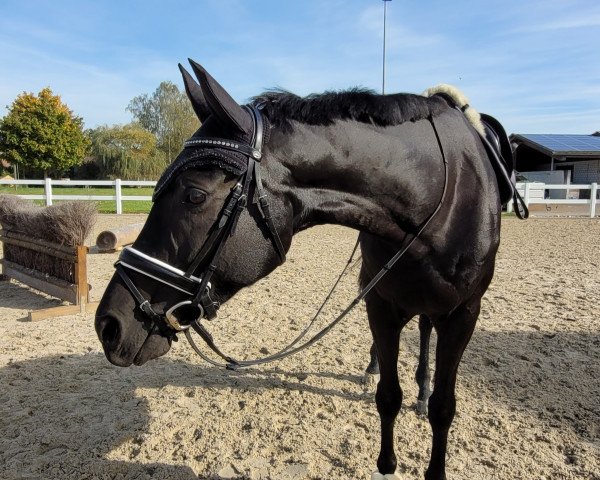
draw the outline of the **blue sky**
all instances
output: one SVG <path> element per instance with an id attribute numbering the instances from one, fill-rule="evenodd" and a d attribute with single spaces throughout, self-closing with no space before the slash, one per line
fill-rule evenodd
<path id="1" fill-rule="evenodd" d="M 279 86 L 300 94 L 359 86 L 381 90 L 383 1 L 379 0 L 205 0 L 171 1 L 1 0 L 0 11 L 0 116 L 19 93 L 51 87 L 89 127 L 131 121 L 125 106 L 137 94 L 152 92 L 163 79 L 182 84 L 176 64 L 190 57 L 202 64 L 240 103 L 270 87 Z M 600 0 L 454 0 L 394 0 L 388 3 L 386 92 L 420 92 L 436 83 L 452 83 L 464 91 L 478 110 L 497 116 L 511 133 L 590 133 L 600 129 Z"/>

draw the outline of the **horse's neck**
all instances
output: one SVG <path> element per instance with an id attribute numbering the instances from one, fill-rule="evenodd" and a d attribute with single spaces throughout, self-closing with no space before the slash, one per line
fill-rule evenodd
<path id="1" fill-rule="evenodd" d="M 385 129 L 362 123 L 345 121 L 326 127 L 296 125 L 293 134 L 275 134 L 276 155 L 285 169 L 279 186 L 290 200 L 294 211 L 294 231 L 299 231 L 313 225 L 329 223 L 343 225 L 395 240 L 403 238 L 407 230 L 413 230 L 430 212 L 438 196 L 431 194 L 431 189 L 439 190 L 443 181 L 443 167 L 433 132 L 427 120 Z"/>

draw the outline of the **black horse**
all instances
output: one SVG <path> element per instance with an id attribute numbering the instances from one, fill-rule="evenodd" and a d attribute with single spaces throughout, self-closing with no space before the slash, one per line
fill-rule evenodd
<path id="1" fill-rule="evenodd" d="M 201 66 L 192 62 L 199 84 L 182 68 L 187 92 L 202 125 L 158 183 L 152 209 L 137 242 L 123 256 L 97 310 L 96 329 L 108 360 L 119 366 L 140 365 L 167 352 L 176 333 L 198 318 L 215 316 L 216 308 L 244 287 L 253 284 L 281 264 L 296 232 L 326 222 L 359 229 L 362 255 L 361 286 L 366 286 L 401 248 L 411 247 L 364 298 L 381 374 L 375 398 L 381 421 L 381 448 L 374 479 L 397 478 L 392 429 L 403 399 L 397 371 L 400 332 L 410 319 L 420 314 L 422 354 L 418 373 L 421 407 L 430 395 L 426 352 L 432 326 L 437 332 L 434 387 L 428 402 L 428 416 L 434 436 L 426 479 L 444 479 L 448 432 L 455 413 L 455 387 L 458 365 L 475 327 L 482 297 L 492 279 L 499 240 L 501 204 L 496 176 L 480 134 L 479 116 L 456 90 L 448 87 L 432 91 L 430 96 L 399 94 L 383 96 L 359 89 L 301 97 L 285 92 L 266 92 L 247 106 L 239 106 Z"/>

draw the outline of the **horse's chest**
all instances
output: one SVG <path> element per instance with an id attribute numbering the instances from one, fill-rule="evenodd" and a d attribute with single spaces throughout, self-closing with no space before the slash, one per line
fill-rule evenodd
<path id="1" fill-rule="evenodd" d="M 451 311 L 470 297 L 473 291 L 493 269 L 496 248 L 491 244 L 484 247 L 475 245 L 470 248 L 439 251 L 407 256 L 399 261 L 377 286 L 377 294 L 411 314 L 428 313 L 432 314 Z M 363 251 L 364 267 L 368 275 L 375 274 L 384 261 L 384 253 L 372 251 Z"/>

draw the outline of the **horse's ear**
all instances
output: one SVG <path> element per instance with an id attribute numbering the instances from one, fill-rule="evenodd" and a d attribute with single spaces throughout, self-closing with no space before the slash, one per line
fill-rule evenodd
<path id="1" fill-rule="evenodd" d="M 178 64 L 180 70 L 183 78 L 186 93 L 199 120 L 202 124 L 206 120 L 211 113 L 207 102 L 200 86 L 191 75 L 181 64 Z"/>
<path id="2" fill-rule="evenodd" d="M 251 134 L 253 127 L 253 122 L 250 113 L 240 106 L 210 74 L 200 65 L 190 59 L 189 62 L 200 83 L 201 88 L 210 110 L 216 117 L 223 126 L 232 127 L 241 132 Z"/>

